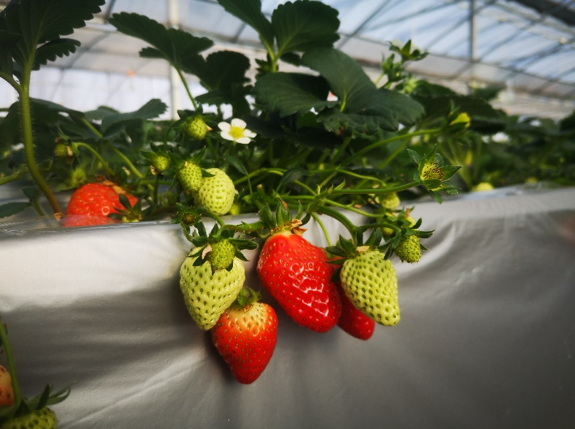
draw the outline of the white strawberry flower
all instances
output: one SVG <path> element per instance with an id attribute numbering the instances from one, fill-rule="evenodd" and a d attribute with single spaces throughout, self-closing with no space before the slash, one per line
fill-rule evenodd
<path id="1" fill-rule="evenodd" d="M 217 125 L 221 131 L 220 134 L 222 138 L 242 144 L 249 144 L 252 138 L 255 138 L 257 134 L 245 128 L 247 125 L 245 121 L 236 118 L 231 120 L 231 125 L 226 122 L 221 122 Z"/>

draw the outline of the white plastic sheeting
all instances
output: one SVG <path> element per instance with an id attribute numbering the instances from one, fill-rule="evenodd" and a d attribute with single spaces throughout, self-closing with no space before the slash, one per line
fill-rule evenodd
<path id="1" fill-rule="evenodd" d="M 413 215 L 423 217 L 423 229 L 436 229 L 419 264 L 396 264 L 402 320 L 394 328 L 379 327 L 367 343 L 353 338 L 337 328 L 321 335 L 298 326 L 274 303 L 279 319 L 277 347 L 269 366 L 252 386 L 238 385 L 212 345 L 209 334 L 198 329 L 187 312 L 178 285 L 178 270 L 189 248 L 178 226 L 167 224 L 126 224 L 102 228 L 31 231 L 12 226 L 0 240 L 2 279 L 0 286 L 0 312 L 8 326 L 24 394 L 39 391 L 47 381 L 61 387 L 72 383 L 72 395 L 55 408 L 63 428 L 269 428 L 478 428 L 558 429 L 571 427 L 575 417 L 575 227 L 575 188 L 507 195 L 505 189 L 457 198 L 441 204 L 417 202 Z M 248 252 L 247 277 L 248 285 L 258 287 L 253 252 Z M 326 245 L 318 227 L 304 234 L 317 245 Z M 342 230 L 328 219 L 327 226 L 333 239 Z M 273 303 L 266 293 L 263 300 Z"/>

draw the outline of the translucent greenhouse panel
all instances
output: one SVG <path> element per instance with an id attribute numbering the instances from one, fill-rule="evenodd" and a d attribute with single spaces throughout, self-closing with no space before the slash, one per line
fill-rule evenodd
<path id="1" fill-rule="evenodd" d="M 575 99 L 575 86 L 558 83 L 547 83 L 534 91 L 539 92 L 543 95 L 558 97 L 569 98 L 572 100 Z"/>
<path id="2" fill-rule="evenodd" d="M 224 38 L 232 38 L 242 29 L 243 23 L 238 19 L 226 12 L 221 6 L 216 3 L 210 3 L 202 1 L 188 1 L 180 2 L 179 13 L 180 25 L 196 36 L 204 35 L 217 34 Z"/>
<path id="3" fill-rule="evenodd" d="M 546 76 L 552 79 L 564 74 L 575 67 L 575 57 L 570 52 L 562 51 L 550 56 L 543 58 L 536 62 L 527 66 L 526 71 L 534 74 Z"/>
<path id="4" fill-rule="evenodd" d="M 468 63 L 464 60 L 449 58 L 430 54 L 424 60 L 407 64 L 407 70 L 421 74 L 426 76 L 430 76 L 446 78 L 456 76 Z"/>
<path id="5" fill-rule="evenodd" d="M 343 34 L 352 34 L 356 31 L 361 28 L 364 23 L 367 25 L 377 17 L 381 15 L 384 16 L 388 6 L 389 1 L 383 1 L 359 0 L 351 2 L 344 0 L 332 0 L 324 2 L 339 10 L 339 18 L 341 23 L 340 28 L 340 32 Z M 346 39 L 344 36 L 342 39 Z"/>
<path id="6" fill-rule="evenodd" d="M 379 65 L 381 62 L 383 53 L 387 57 L 391 51 L 385 46 L 378 43 L 354 38 L 349 40 L 342 46 L 341 50 L 347 54 L 355 58 L 374 63 L 375 65 Z"/>
<path id="7" fill-rule="evenodd" d="M 114 0 L 113 5 L 112 13 L 127 12 L 137 13 L 151 17 L 160 22 L 168 22 L 168 13 L 167 2 L 163 0 Z M 110 5 L 110 0 L 107 0 L 107 5 Z"/>

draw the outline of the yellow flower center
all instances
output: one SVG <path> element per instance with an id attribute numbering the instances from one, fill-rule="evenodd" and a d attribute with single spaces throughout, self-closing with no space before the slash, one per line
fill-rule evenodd
<path id="1" fill-rule="evenodd" d="M 244 129 L 240 127 L 235 126 L 231 126 L 229 132 L 229 134 L 232 138 L 237 139 L 243 137 L 244 133 Z"/>

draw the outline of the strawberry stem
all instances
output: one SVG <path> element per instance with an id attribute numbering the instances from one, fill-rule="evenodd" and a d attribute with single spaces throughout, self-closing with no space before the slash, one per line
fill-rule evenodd
<path id="1" fill-rule="evenodd" d="M 89 145 L 85 143 L 81 142 L 72 142 L 71 144 L 74 148 L 83 147 L 85 148 L 93 154 L 103 166 L 105 170 L 111 177 L 115 176 L 115 172 L 109 167 L 108 163 L 104 160 L 100 154 Z"/>
<path id="2" fill-rule="evenodd" d="M 325 226 L 318 215 L 315 213 L 311 213 L 311 215 L 320 227 L 326 239 L 327 243 L 328 246 L 332 246 L 332 244 L 328 233 L 325 227 Z"/>
<path id="3" fill-rule="evenodd" d="M 320 205 L 316 207 L 318 212 L 325 214 L 339 221 L 350 233 L 352 238 L 355 240 L 356 232 L 357 232 L 357 228 L 346 216 L 339 212 L 326 206 Z"/>

